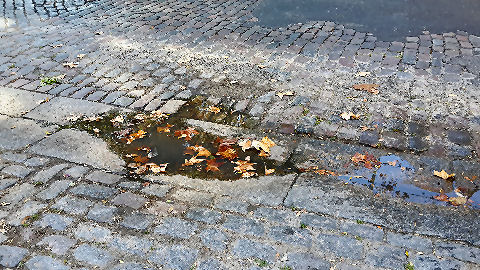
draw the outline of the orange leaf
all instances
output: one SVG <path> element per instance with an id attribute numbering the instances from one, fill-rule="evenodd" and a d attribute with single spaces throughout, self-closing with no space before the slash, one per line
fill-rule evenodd
<path id="1" fill-rule="evenodd" d="M 181 130 L 175 131 L 174 135 L 180 139 L 180 138 L 184 138 L 188 141 L 192 139 L 193 136 L 198 134 L 200 133 L 193 128 L 190 127 L 184 130 Z"/>
<path id="2" fill-rule="evenodd" d="M 198 156 L 208 157 L 212 155 L 210 151 L 209 151 L 205 148 L 203 146 L 195 145 L 196 146 L 191 146 L 187 147 L 187 151 L 190 150 L 191 150 L 198 153 L 195 155 Z"/>
<path id="3" fill-rule="evenodd" d="M 134 159 L 135 162 L 141 163 L 145 163 L 149 160 L 148 157 L 140 156 L 136 156 Z"/>
<path id="4" fill-rule="evenodd" d="M 198 159 L 195 157 L 190 158 L 189 160 L 185 159 L 184 165 L 183 163 L 182 166 L 191 166 L 195 164 L 201 163 L 202 162 L 206 160 L 204 159 Z"/>
<path id="5" fill-rule="evenodd" d="M 207 160 L 207 165 L 205 169 L 207 172 L 210 171 L 220 171 L 219 167 L 225 163 L 226 162 L 217 162 L 217 160 L 215 159 L 209 159 L 211 160 Z"/>
<path id="6" fill-rule="evenodd" d="M 226 149 L 222 151 L 217 152 L 216 155 L 218 155 L 222 156 L 222 157 L 227 159 L 232 160 L 238 157 L 238 155 L 235 149 L 229 148 Z"/>
<path id="7" fill-rule="evenodd" d="M 207 109 L 207 111 L 212 112 L 216 114 L 220 112 L 220 108 L 213 106 L 209 106 Z"/>
<path id="8" fill-rule="evenodd" d="M 162 127 L 157 127 L 157 132 L 162 133 L 160 132 L 168 133 L 170 132 L 170 128 L 174 126 L 173 125 L 167 124 L 166 126 Z"/>
<path id="9" fill-rule="evenodd" d="M 241 148 L 242 146 L 242 151 L 244 151 L 244 152 L 252 147 L 252 141 L 250 140 L 242 140 L 238 142 L 238 144 Z"/>
<path id="10" fill-rule="evenodd" d="M 359 90 L 366 91 L 373 94 L 378 94 L 379 92 L 378 88 L 381 86 L 377 84 L 355 84 L 357 85 L 353 85 L 353 87 L 355 90 Z"/>
<path id="11" fill-rule="evenodd" d="M 446 180 L 450 178 L 455 176 L 455 174 L 454 173 L 450 174 L 448 174 L 445 170 L 439 171 L 441 172 L 434 170 L 434 175 L 443 179 Z"/>
<path id="12" fill-rule="evenodd" d="M 274 168 L 270 169 L 267 169 L 267 167 L 265 167 L 265 175 L 269 175 L 275 172 L 275 169 Z"/>
<path id="13" fill-rule="evenodd" d="M 441 193 L 443 194 L 441 194 L 437 196 L 433 196 L 433 198 L 439 201 L 443 201 L 446 202 L 450 199 L 449 198 L 446 194 Z"/>

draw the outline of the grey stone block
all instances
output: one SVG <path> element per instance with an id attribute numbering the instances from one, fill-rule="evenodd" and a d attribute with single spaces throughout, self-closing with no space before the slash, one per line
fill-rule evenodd
<path id="1" fill-rule="evenodd" d="M 155 251 L 149 256 L 149 260 L 150 260 L 159 265 L 163 266 L 167 268 L 178 270 L 190 269 L 194 263 L 198 255 L 198 250 L 186 247 L 179 245 L 174 245 L 176 246 L 166 247 Z"/>
<path id="2" fill-rule="evenodd" d="M 74 214 L 79 215 L 84 214 L 87 210 L 93 203 L 87 200 L 82 199 L 67 195 L 58 200 L 52 207 L 66 212 L 70 214 Z"/>
<path id="3" fill-rule="evenodd" d="M 219 223 L 223 215 L 219 212 L 203 208 L 194 208 L 196 209 L 189 210 L 186 214 L 187 218 L 206 223 L 211 224 L 215 224 Z"/>
<path id="4" fill-rule="evenodd" d="M 58 260 L 48 256 L 34 256 L 25 263 L 25 265 L 27 269 L 34 270 L 69 270 L 70 268 L 62 263 L 62 262 Z"/>
<path id="5" fill-rule="evenodd" d="M 153 216 L 141 213 L 132 213 L 124 218 L 124 219 L 121 223 L 121 225 L 128 228 L 140 230 L 144 230 L 149 226 L 150 226 L 154 219 L 154 217 Z"/>
<path id="6" fill-rule="evenodd" d="M 317 247 L 321 250 L 328 251 L 340 257 L 345 257 L 357 260 L 363 258 L 363 246 L 361 242 L 350 237 L 334 235 L 320 234 L 317 238 Z"/>
<path id="7" fill-rule="evenodd" d="M 95 184 L 82 184 L 75 187 L 70 190 L 73 194 L 78 195 L 86 196 L 95 199 L 106 199 L 112 196 L 118 192 L 116 189 L 111 188 L 102 186 Z"/>
<path id="8" fill-rule="evenodd" d="M 146 253 L 149 252 L 152 246 L 152 242 L 150 240 L 141 238 L 134 236 L 126 235 L 128 236 L 118 236 L 114 237 L 109 246 L 120 251 L 124 253 L 133 255 L 138 256 L 145 256 Z"/>
<path id="9" fill-rule="evenodd" d="M 187 239 L 194 235 L 197 228 L 197 224 L 193 223 L 176 218 L 166 218 L 162 219 L 162 224 L 158 226 L 153 231 L 158 234 L 166 235 L 177 238 Z"/>
<path id="10" fill-rule="evenodd" d="M 100 204 L 102 203 L 97 203 L 91 209 L 88 213 L 87 216 L 88 219 L 91 219 L 98 222 L 109 222 L 113 221 L 114 214 L 116 213 L 117 208 L 112 206 L 107 206 Z"/>
<path id="11" fill-rule="evenodd" d="M 227 229 L 230 230 L 234 231 L 238 233 L 252 235 L 256 236 L 260 236 L 264 235 L 265 231 L 263 224 L 255 220 L 237 216 L 229 215 L 231 216 L 227 216 L 226 220 L 222 226 Z"/>
<path id="12" fill-rule="evenodd" d="M 73 221 L 73 219 L 72 218 L 63 216 L 58 214 L 48 213 L 43 216 L 40 220 L 34 223 L 34 225 L 43 228 L 49 227 L 57 231 L 62 231 L 66 229 Z"/>
<path id="13" fill-rule="evenodd" d="M 73 256 L 78 260 L 87 264 L 100 267 L 105 267 L 113 261 L 113 258 L 111 254 L 105 251 L 87 244 L 82 244 L 73 251 Z"/>
<path id="14" fill-rule="evenodd" d="M 65 255 L 69 249 L 75 245 L 76 241 L 67 237 L 60 235 L 50 235 L 45 237 L 41 240 L 41 241 L 37 243 L 37 246 L 42 246 L 46 245 L 50 251 L 58 255 Z"/>
<path id="15" fill-rule="evenodd" d="M 134 209 L 138 209 L 145 205 L 147 201 L 145 197 L 131 193 L 132 192 L 127 192 L 119 194 L 111 201 L 115 205 L 126 206 Z"/>
<path id="16" fill-rule="evenodd" d="M 277 226 L 270 229 L 269 235 L 271 238 L 289 245 L 301 246 L 310 247 L 312 243 L 312 236 L 308 229 L 303 229 L 295 228 L 284 226 Z"/>
<path id="17" fill-rule="evenodd" d="M 226 243 L 228 239 L 226 235 L 222 232 L 216 229 L 206 229 L 199 234 L 199 236 L 203 244 L 207 247 L 213 250 L 218 251 L 222 251 L 226 249 Z"/>
<path id="18" fill-rule="evenodd" d="M 233 254 L 238 257 L 243 258 L 256 258 L 264 260 L 270 263 L 274 261 L 277 253 L 276 249 L 270 245 L 245 239 L 240 239 L 235 242 L 233 248 Z"/>
<path id="19" fill-rule="evenodd" d="M 1 245 L 0 248 L 0 265 L 6 267 L 16 267 L 24 257 L 28 254 L 28 250 L 26 249 L 14 246 Z"/>
<path id="20" fill-rule="evenodd" d="M 78 239 L 89 241 L 93 242 L 104 243 L 110 242 L 112 238 L 112 234 L 110 230 L 104 227 L 103 227 L 96 225 L 85 223 L 83 223 L 78 225 L 74 232 L 75 237 Z"/>

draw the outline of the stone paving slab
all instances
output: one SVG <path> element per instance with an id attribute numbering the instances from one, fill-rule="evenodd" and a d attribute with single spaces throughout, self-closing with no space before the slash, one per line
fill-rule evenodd
<path id="1" fill-rule="evenodd" d="M 38 106 L 47 99 L 52 98 L 52 95 L 49 95 L 40 93 L 36 93 L 28 91 L 4 87 L 0 87 L 0 114 L 3 114 L 11 116 L 18 117 L 30 111 Z"/>
<path id="2" fill-rule="evenodd" d="M 63 124 L 67 124 L 68 122 L 85 116 L 86 117 L 107 112 L 113 110 L 115 107 L 99 103 L 83 100 L 60 97 L 56 97 L 38 107 L 25 115 L 26 117 L 38 120 L 44 120 L 52 123 Z"/>
<path id="3" fill-rule="evenodd" d="M 59 158 L 80 164 L 87 164 L 96 168 L 108 170 L 116 172 L 123 172 L 125 163 L 118 156 L 109 150 L 108 145 L 100 139 L 94 137 L 83 131 L 68 129 L 64 129 L 50 136 L 39 142 L 29 149 L 29 151 L 37 154 Z"/>
<path id="4" fill-rule="evenodd" d="M 31 120 L 15 118 L 7 117 L 9 116 L 0 115 L 0 148 L 6 149 L 15 150 L 21 149 L 46 137 L 48 132 L 53 132 L 52 128 L 44 127 L 35 122 Z"/>

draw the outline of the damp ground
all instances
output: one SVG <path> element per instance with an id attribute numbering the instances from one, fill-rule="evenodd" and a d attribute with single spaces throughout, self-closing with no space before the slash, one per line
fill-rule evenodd
<path id="1" fill-rule="evenodd" d="M 450 1 L 446 0 L 387 0 L 347 1 L 325 0 L 301 0 L 297 1 L 283 0 L 265 0 L 260 3 L 254 14 L 258 19 L 258 24 L 274 28 L 283 27 L 296 23 L 305 23 L 309 21 L 330 21 L 337 22 L 361 32 L 370 32 L 383 41 L 402 41 L 406 37 L 419 35 L 425 30 L 435 33 L 452 32 L 463 30 L 476 35 L 480 35 L 480 17 L 476 15 L 480 12 L 480 2 L 467 0 Z"/>

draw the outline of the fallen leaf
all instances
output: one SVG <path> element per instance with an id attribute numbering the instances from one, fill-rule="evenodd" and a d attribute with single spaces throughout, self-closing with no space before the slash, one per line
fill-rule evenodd
<path id="1" fill-rule="evenodd" d="M 267 137 L 263 137 L 261 141 L 257 141 L 257 140 L 252 141 L 252 147 L 256 148 L 258 150 L 262 150 L 268 153 L 270 152 L 270 148 L 276 145 L 274 142 Z"/>
<path id="2" fill-rule="evenodd" d="M 363 163 L 364 167 L 370 169 L 374 168 L 375 167 L 379 167 L 381 163 L 372 155 L 367 153 L 367 151 L 365 154 L 361 154 L 357 152 L 352 158 L 351 156 L 351 161 L 356 165 L 360 164 L 358 163 Z"/>
<path id="3" fill-rule="evenodd" d="M 261 150 L 259 154 L 260 157 L 269 157 L 270 155 L 270 154 L 262 150 Z"/>
<path id="4" fill-rule="evenodd" d="M 441 194 L 437 196 L 433 196 L 433 198 L 439 201 L 443 201 L 446 202 L 450 199 L 449 198 L 446 194 L 441 193 L 443 194 Z"/>
<path id="5" fill-rule="evenodd" d="M 218 162 L 217 159 L 209 159 L 211 160 L 207 160 L 207 165 L 205 169 L 207 172 L 212 171 L 220 171 L 219 167 L 225 163 L 226 162 Z"/>
<path id="6" fill-rule="evenodd" d="M 287 91 L 285 92 L 278 92 L 276 95 L 281 99 L 285 96 L 293 96 L 294 94 L 295 93 L 291 91 Z"/>
<path id="7" fill-rule="evenodd" d="M 134 172 L 136 174 L 142 174 L 146 173 L 148 169 L 146 165 L 142 165 L 138 167 Z"/>
<path id="8" fill-rule="evenodd" d="M 465 197 L 452 197 L 447 200 L 452 204 L 452 205 L 457 206 L 463 205 L 467 203 L 467 198 Z"/>
<path id="9" fill-rule="evenodd" d="M 275 172 L 275 169 L 274 168 L 270 169 L 267 169 L 267 167 L 265 167 L 265 175 L 269 175 Z"/>
<path id="10" fill-rule="evenodd" d="M 314 173 L 321 175 L 328 175 L 337 176 L 337 174 L 335 172 L 327 170 L 323 170 L 324 169 L 320 170 L 314 170 Z"/>
<path id="11" fill-rule="evenodd" d="M 82 59 L 87 55 L 85 54 L 79 54 L 78 53 L 77 58 Z"/>
<path id="12" fill-rule="evenodd" d="M 130 143 L 137 139 L 142 138 L 146 136 L 147 132 L 143 131 L 144 130 L 139 130 L 138 132 L 130 134 L 128 138 L 127 139 L 127 144 L 132 144 Z"/>
<path id="13" fill-rule="evenodd" d="M 378 88 L 380 87 L 379 85 L 375 84 L 355 84 L 357 85 L 353 85 L 353 87 L 355 90 L 359 90 L 366 91 L 373 94 L 378 94 L 379 92 Z"/>
<path id="14" fill-rule="evenodd" d="M 187 147 L 187 150 L 191 150 L 198 153 L 195 155 L 198 156 L 208 157 L 212 155 L 211 152 L 204 147 L 203 146 L 195 145 L 196 146 L 191 146 Z"/>
<path id="15" fill-rule="evenodd" d="M 169 116 L 165 114 L 157 110 L 158 111 L 153 111 L 150 113 L 150 117 L 156 119 L 162 118 L 166 118 Z"/>
<path id="16" fill-rule="evenodd" d="M 252 141 L 247 139 L 243 139 L 245 140 L 240 140 L 238 143 L 239 146 L 242 147 L 242 151 L 244 151 L 244 152 L 252 147 Z"/>
<path id="17" fill-rule="evenodd" d="M 394 167 L 395 165 L 396 167 L 397 161 L 396 159 L 395 161 L 387 162 L 387 164 Z"/>
<path id="18" fill-rule="evenodd" d="M 124 123 L 124 117 L 120 115 L 119 115 L 114 118 L 115 119 L 110 120 L 110 122 L 115 123 Z"/>
<path id="19" fill-rule="evenodd" d="M 474 182 L 477 178 L 477 176 L 471 176 L 473 177 L 468 178 L 470 177 L 464 177 L 465 179 L 471 182 Z"/>
<path id="20" fill-rule="evenodd" d="M 347 112 L 342 112 L 344 113 L 340 114 L 341 115 L 339 116 L 345 120 L 355 119 L 359 119 L 360 117 L 360 115 L 357 115 L 351 112 L 345 113 Z"/>
<path id="21" fill-rule="evenodd" d="M 136 156 L 134 159 L 135 162 L 144 163 L 145 163 L 149 160 L 148 157 L 142 156 Z"/>
<path id="22" fill-rule="evenodd" d="M 71 68 L 75 68 L 78 67 L 79 63 L 77 62 L 65 62 L 67 63 L 63 63 L 63 67 L 64 66 Z"/>
<path id="23" fill-rule="evenodd" d="M 233 145 L 237 143 L 237 139 L 225 139 L 217 138 L 215 142 L 219 144 L 219 146 L 228 146 Z"/>
<path id="24" fill-rule="evenodd" d="M 162 164 L 157 165 L 156 163 L 146 163 L 148 164 L 144 164 L 154 173 L 161 173 L 166 172 L 166 169 L 168 165 L 168 163 Z"/>
<path id="25" fill-rule="evenodd" d="M 238 157 L 238 155 L 235 149 L 230 148 L 226 148 L 226 149 L 222 151 L 219 151 L 215 154 L 221 156 L 227 159 L 232 160 Z"/>
<path id="26" fill-rule="evenodd" d="M 220 108 L 213 106 L 209 106 L 207 109 L 207 111 L 212 112 L 216 114 L 220 112 L 221 110 Z"/>
<path id="27" fill-rule="evenodd" d="M 190 140 L 194 137 L 193 136 L 198 134 L 200 133 L 193 128 L 190 127 L 184 130 L 179 130 L 175 131 L 174 135 L 178 138 L 186 138 L 184 139 L 188 141 Z"/>
<path id="28" fill-rule="evenodd" d="M 186 158 L 184 164 L 181 165 L 183 166 L 191 166 L 195 164 L 201 163 L 202 162 L 206 160 L 204 159 L 197 159 L 196 156 L 193 157 L 187 160 Z"/>
<path id="29" fill-rule="evenodd" d="M 160 132 L 168 133 L 170 132 L 170 128 L 174 126 L 173 125 L 167 124 L 166 126 L 162 127 L 157 127 L 157 132 L 162 133 Z"/>
<path id="30" fill-rule="evenodd" d="M 255 163 L 251 163 L 250 160 L 239 160 L 233 163 L 238 165 L 235 168 L 234 166 L 234 171 L 238 173 L 244 173 L 249 171 L 253 171 L 257 170 L 252 166 L 256 164 Z"/>
<path id="31" fill-rule="evenodd" d="M 450 174 L 449 174 L 444 170 L 443 170 L 439 172 L 435 170 L 434 171 L 434 175 L 443 179 L 446 180 L 450 178 L 455 176 L 455 174 L 454 173 Z"/>
<path id="32" fill-rule="evenodd" d="M 356 76 L 361 77 L 365 77 L 370 75 L 372 73 L 368 72 L 358 72 L 356 75 Z"/>

